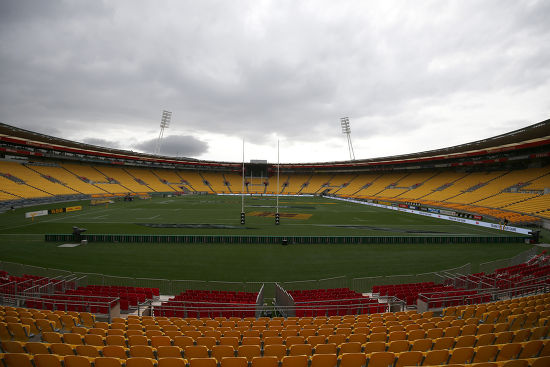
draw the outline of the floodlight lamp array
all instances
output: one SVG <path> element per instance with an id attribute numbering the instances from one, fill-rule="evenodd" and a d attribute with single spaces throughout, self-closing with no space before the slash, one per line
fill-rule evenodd
<path id="1" fill-rule="evenodd" d="M 162 114 L 160 127 L 163 128 L 168 128 L 170 124 L 172 112 L 164 110 L 163 110 Z"/>
<path id="2" fill-rule="evenodd" d="M 342 131 L 343 134 L 350 134 L 351 132 L 350 124 L 349 119 L 348 117 L 344 117 L 340 119 L 341 123 Z"/>

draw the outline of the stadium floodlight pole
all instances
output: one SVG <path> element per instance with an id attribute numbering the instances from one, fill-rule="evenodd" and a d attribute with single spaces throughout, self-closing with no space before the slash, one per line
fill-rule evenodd
<path id="1" fill-rule="evenodd" d="M 347 136 L 349 155 L 350 153 L 350 160 L 355 160 L 355 156 L 352 144 L 351 137 L 351 131 L 349 119 L 348 117 L 342 117 L 340 120 L 342 129 L 342 133 L 346 135 Z"/>
<path id="2" fill-rule="evenodd" d="M 245 223 L 244 201 L 244 197 L 245 177 L 245 166 L 244 145 L 244 140 L 243 138 L 242 149 L 242 181 L 241 202 L 241 206 L 240 221 L 241 225 L 244 225 Z"/>
<path id="3" fill-rule="evenodd" d="M 279 193 L 280 189 L 279 185 L 280 167 L 280 156 L 279 151 L 280 153 L 279 144 L 280 146 L 279 141 L 278 139 L 277 146 L 277 182 L 276 203 L 275 224 L 278 225 L 280 224 L 279 203 Z"/>
<path id="4" fill-rule="evenodd" d="M 171 119 L 172 113 L 172 112 L 165 110 L 163 110 L 161 118 L 160 128 L 161 126 L 161 128 L 155 151 L 155 154 L 160 154 L 161 145 L 161 141 L 163 137 L 164 131 L 164 129 L 169 127 Z"/>

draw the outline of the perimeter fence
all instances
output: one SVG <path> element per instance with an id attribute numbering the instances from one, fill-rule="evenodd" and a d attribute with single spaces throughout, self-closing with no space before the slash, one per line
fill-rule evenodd
<path id="1" fill-rule="evenodd" d="M 505 259 L 501 259 L 483 263 L 479 264 L 479 272 L 492 273 L 497 269 L 517 265 L 523 263 L 527 261 L 531 258 L 536 255 L 538 251 L 537 247 L 533 247 L 513 257 Z"/>

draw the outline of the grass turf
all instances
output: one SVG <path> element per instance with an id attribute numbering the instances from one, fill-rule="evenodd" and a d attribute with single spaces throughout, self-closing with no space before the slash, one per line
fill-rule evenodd
<path id="1" fill-rule="evenodd" d="M 514 256 L 530 247 L 520 244 L 468 244 L 320 245 L 289 245 L 185 244 L 97 243 L 71 248 L 58 248 L 59 243 L 48 243 L 43 240 L 43 233 L 70 233 L 72 225 L 87 228 L 89 233 L 213 234 L 288 235 L 415 235 L 419 234 L 500 235 L 498 231 L 361 205 L 318 198 L 280 198 L 281 213 L 295 213 L 312 214 L 308 220 L 282 218 L 281 226 L 275 226 L 273 218 L 247 216 L 246 229 L 239 225 L 240 197 L 191 196 L 178 198 L 158 198 L 91 207 L 84 202 L 82 211 L 38 217 L 33 221 L 23 218 L 24 212 L 41 208 L 18 209 L 15 213 L 9 212 L 0 215 L 0 260 L 74 271 L 99 273 L 122 276 L 173 279 L 191 279 L 233 281 L 284 281 L 326 278 L 336 276 L 358 277 L 397 274 L 411 274 L 442 270 L 472 262 L 474 271 L 478 263 Z M 151 228 L 136 223 L 187 224 L 222 224 L 236 227 L 235 229 L 181 228 Z M 246 198 L 246 212 L 259 211 L 273 212 L 274 198 Z M 44 207 L 53 208 L 65 206 L 58 204 Z"/>

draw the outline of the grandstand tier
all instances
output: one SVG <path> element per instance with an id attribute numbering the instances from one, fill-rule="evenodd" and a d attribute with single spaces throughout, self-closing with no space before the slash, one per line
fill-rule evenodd
<path id="1" fill-rule="evenodd" d="M 550 218 L 550 119 L 507 134 L 454 147 L 399 156 L 344 162 L 275 165 L 266 163 L 266 177 L 246 177 L 244 191 L 249 194 L 318 195 L 332 195 L 369 200 L 379 200 L 397 203 L 413 202 L 440 208 L 454 208 L 499 220 L 507 219 L 511 223 L 532 223 Z M 7 206 L 31 200 L 50 200 L 88 195 L 114 196 L 159 193 L 165 194 L 182 193 L 242 193 L 242 168 L 240 163 L 211 162 L 155 156 L 92 146 L 35 133 L 0 123 L 0 205 Z M 279 188 L 273 175 L 276 171 L 280 173 Z"/>
<path id="2" fill-rule="evenodd" d="M 367 315 L 300 317 L 214 317 L 191 318 L 129 315 L 125 318 L 114 318 L 109 322 L 99 321 L 93 315 L 83 312 L 65 312 L 6 306 L 0 306 L 0 362 L 8 367 L 39 366 L 69 366 L 188 366 L 203 365 L 207 360 L 212 367 L 230 365 L 236 361 L 243 367 L 268 365 L 295 366 L 382 366 L 433 365 L 512 366 L 545 367 L 550 360 L 549 317 L 550 294 L 546 293 L 531 296 L 471 306 L 445 308 L 440 316 L 431 312 L 419 313 L 413 311 Z M 503 318 L 499 311 L 514 310 Z M 344 289 L 326 292 L 345 294 Z"/>
<path id="3" fill-rule="evenodd" d="M 432 171 L 408 175 L 398 174 L 357 174 L 353 176 L 345 174 L 304 176 L 299 174 L 287 174 L 280 183 L 279 194 L 316 194 L 333 192 L 338 196 L 401 203 L 413 202 L 440 208 L 452 208 L 500 219 L 507 218 L 511 223 L 533 222 L 550 216 L 550 196 L 543 191 L 526 191 L 518 187 L 550 174 L 550 165 L 539 168 L 528 168 L 515 171 L 467 174 L 448 171 Z M 202 193 L 241 193 L 241 177 L 235 174 L 204 172 L 173 172 L 166 170 L 152 170 L 147 169 L 65 164 L 58 166 L 38 166 L 13 162 L 3 162 L 0 166 L 0 181 L 3 185 L 0 191 L 0 199 L 9 204 L 22 199 L 61 197 L 80 194 L 105 196 L 144 193 L 171 193 L 184 191 Z M 245 192 L 257 194 L 274 193 L 276 182 L 272 179 L 246 178 Z"/>

